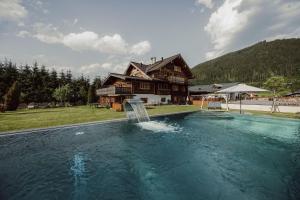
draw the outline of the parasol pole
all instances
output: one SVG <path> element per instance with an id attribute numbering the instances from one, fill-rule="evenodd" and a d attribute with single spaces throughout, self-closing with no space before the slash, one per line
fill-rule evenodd
<path id="1" fill-rule="evenodd" d="M 228 100 L 228 94 L 226 94 L 226 110 L 229 111 Z"/>
<path id="2" fill-rule="evenodd" d="M 241 102 L 242 101 L 241 98 L 241 93 L 239 93 L 240 101 L 240 115 L 242 113 L 241 110 L 242 109 Z"/>

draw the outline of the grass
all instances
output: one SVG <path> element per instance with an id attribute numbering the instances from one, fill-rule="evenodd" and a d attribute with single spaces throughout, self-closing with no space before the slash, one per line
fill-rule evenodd
<path id="1" fill-rule="evenodd" d="M 94 108 L 87 106 L 78 106 L 76 107 L 53 108 L 45 109 L 40 109 L 28 110 L 26 109 L 3 113 L 0 113 L 0 132 L 27 129 L 48 127 L 88 122 L 116 119 L 124 118 L 126 117 L 124 112 L 116 112 L 109 109 L 103 108 Z M 156 115 L 161 114 L 181 112 L 188 111 L 194 111 L 199 109 L 199 107 L 191 106 L 166 105 L 164 106 L 157 106 L 152 108 L 148 110 L 149 115 Z"/>
<path id="2" fill-rule="evenodd" d="M 55 108 L 43 109 L 39 109 L 29 110 L 25 109 L 11 112 L 0 113 L 0 132 L 19 130 L 25 129 L 40 128 L 50 127 L 54 126 L 81 123 L 88 122 L 92 122 L 105 120 L 125 118 L 126 117 L 124 112 L 117 112 L 104 108 L 95 108 L 87 106 L 78 106 L 76 107 Z M 195 111 L 201 109 L 197 106 L 189 106 L 168 105 L 164 106 L 156 106 L 152 108 L 147 110 L 150 115 L 154 115 L 172 113 L 188 111 Z M 293 118 L 300 119 L 300 115 L 291 113 L 274 113 L 259 111 L 253 111 L 245 110 L 244 112 L 253 114 L 258 115 L 268 115 L 278 117 Z M 236 109 L 231 111 L 236 112 Z"/>

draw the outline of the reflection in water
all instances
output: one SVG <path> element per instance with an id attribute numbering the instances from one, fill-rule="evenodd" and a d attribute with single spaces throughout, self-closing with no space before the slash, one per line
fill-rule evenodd
<path id="1" fill-rule="evenodd" d="M 82 153 L 78 153 L 74 155 L 73 161 L 73 165 L 71 166 L 71 170 L 73 174 L 74 178 L 74 198 L 72 199 L 86 199 L 86 189 L 87 181 L 85 177 L 85 171 L 86 173 L 85 166 L 85 157 Z"/>

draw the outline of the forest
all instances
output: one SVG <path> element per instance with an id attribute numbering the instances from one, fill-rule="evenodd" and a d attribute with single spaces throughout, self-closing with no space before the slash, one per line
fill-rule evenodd
<path id="1" fill-rule="evenodd" d="M 199 84 L 206 84 L 230 82 L 242 82 L 261 87 L 267 79 L 273 76 L 280 76 L 284 77 L 293 89 L 300 89 L 300 39 L 283 39 L 281 40 L 276 40 L 268 42 L 264 41 L 251 46 L 219 57 L 197 65 L 192 69 L 195 79 L 190 82 L 194 85 Z"/>
<path id="2" fill-rule="evenodd" d="M 26 64 L 18 66 L 11 61 L 4 61 L 0 62 L 0 105 L 4 105 L 6 100 L 14 93 L 18 93 L 17 97 L 11 98 L 12 102 L 14 99 L 16 104 L 44 103 L 50 103 L 54 104 L 58 103 L 65 103 L 67 102 L 72 105 L 80 105 L 94 102 L 96 101 L 95 90 L 101 87 L 101 82 L 100 78 L 96 78 L 92 81 L 82 75 L 79 77 L 74 77 L 71 71 L 62 71 L 58 72 L 54 69 L 49 70 L 46 66 L 39 66 L 36 62 L 31 66 Z M 11 111 L 15 109 L 7 109 Z"/>

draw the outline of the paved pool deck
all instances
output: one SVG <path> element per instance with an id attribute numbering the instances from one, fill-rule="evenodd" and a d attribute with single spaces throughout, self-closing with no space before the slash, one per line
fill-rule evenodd
<path id="1" fill-rule="evenodd" d="M 242 110 L 248 110 L 259 111 L 263 111 L 270 112 L 272 106 L 270 105 L 248 105 L 242 104 Z M 296 113 L 300 112 L 300 106 L 278 106 L 280 112 L 287 113 Z M 238 104 L 228 104 L 229 109 L 238 110 L 240 109 L 240 105 Z M 222 109 L 226 109 L 226 104 L 222 103 L 221 105 Z"/>

